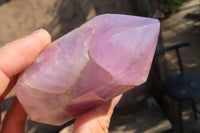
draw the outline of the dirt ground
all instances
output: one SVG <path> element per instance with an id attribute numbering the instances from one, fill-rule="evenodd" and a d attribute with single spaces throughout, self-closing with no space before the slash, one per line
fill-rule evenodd
<path id="1" fill-rule="evenodd" d="M 77 6 L 76 2 L 74 2 L 67 0 L 63 3 L 67 5 L 67 11 L 60 7 L 60 3 L 55 0 L 42 1 L 40 0 L 12 0 L 7 3 L 2 4 L 0 7 L 0 47 L 9 42 L 25 35 L 36 29 L 43 27 L 49 30 L 54 39 L 66 32 L 76 27 L 85 21 L 98 14 L 98 12 L 94 8 L 95 4 L 85 0 L 81 4 L 81 8 Z M 187 0 L 181 7 L 179 11 L 168 18 L 162 21 L 161 26 L 164 46 L 170 46 L 177 43 L 184 42 L 190 42 L 192 46 L 180 50 L 183 61 L 184 67 L 186 71 L 200 75 L 200 35 L 199 20 L 184 17 L 189 13 L 195 12 L 196 10 L 200 10 L 200 0 Z M 111 122 L 110 133 L 138 133 L 142 132 L 149 133 L 157 133 L 164 132 L 171 128 L 171 126 L 169 122 L 161 112 L 159 108 L 156 104 L 149 105 L 148 101 L 154 103 L 151 98 L 141 103 L 143 105 L 139 111 L 135 111 L 126 115 L 114 116 Z M 72 132 L 73 125 L 70 125 L 66 128 L 60 131 L 65 125 L 61 127 L 51 126 L 34 122 L 28 119 L 27 121 L 26 130 L 27 133 L 54 133 L 58 132 L 63 133 L 68 133 Z M 199 125 L 200 121 L 194 121 L 192 116 L 191 109 L 187 108 L 184 112 L 184 126 L 187 133 L 196 133 L 200 132 Z M 134 12 L 130 5 L 120 2 L 116 5 L 109 1 L 108 3 L 102 2 L 104 8 L 106 13 L 109 7 L 105 6 L 110 4 L 113 8 L 112 12 L 119 13 L 130 14 L 130 12 Z M 176 62 L 173 51 L 165 56 L 169 62 L 168 65 L 172 74 L 177 72 Z M 12 91 L 2 105 L 2 115 L 4 116 L 6 111 L 9 107 L 14 95 Z M 69 11 L 78 8 L 83 14 L 84 18 L 76 14 L 70 15 Z M 57 11 L 61 12 L 64 10 L 67 17 L 63 14 L 58 19 L 57 15 Z M 64 25 L 59 21 L 65 21 L 69 21 Z M 126 10 L 121 11 L 125 6 Z M 100 5 L 97 0 L 96 5 Z M 101 5 L 97 7 L 101 10 Z"/>
<path id="2" fill-rule="evenodd" d="M 191 46 L 180 49 L 181 57 L 182 58 L 184 67 L 186 72 L 188 72 L 200 75 L 200 23 L 199 19 L 194 19 L 186 17 L 188 13 L 194 13 L 200 10 L 200 1 L 198 0 L 188 0 L 181 6 L 180 11 L 172 15 L 161 23 L 162 34 L 164 42 L 164 46 L 170 46 L 178 43 L 185 42 L 190 42 Z M 176 71 L 177 67 L 176 68 L 176 63 L 173 52 L 171 53 L 166 55 L 166 57 L 169 61 L 169 69 L 170 67 L 173 73 Z"/>

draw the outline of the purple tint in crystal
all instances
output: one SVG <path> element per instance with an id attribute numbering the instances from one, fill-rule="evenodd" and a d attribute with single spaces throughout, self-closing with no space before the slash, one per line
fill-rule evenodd
<path id="1" fill-rule="evenodd" d="M 40 54 L 31 66 L 24 70 L 19 79 L 15 87 L 17 97 L 31 119 L 39 122 L 56 125 L 60 125 L 87 111 L 100 105 L 108 101 L 114 97 L 129 90 L 135 86 L 143 83 L 146 81 L 150 68 L 156 46 L 159 33 L 160 24 L 158 20 L 150 18 L 131 16 L 127 15 L 108 14 L 104 15 L 101 15 L 94 18 L 76 29 L 53 42 L 42 52 Z"/>

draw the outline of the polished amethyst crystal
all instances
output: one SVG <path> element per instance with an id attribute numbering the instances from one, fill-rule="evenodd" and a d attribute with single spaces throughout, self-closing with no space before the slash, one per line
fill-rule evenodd
<path id="1" fill-rule="evenodd" d="M 15 87 L 17 97 L 31 119 L 39 122 L 56 125 L 60 125 L 87 111 L 104 103 L 116 96 L 129 90 L 135 86 L 143 83 L 146 81 L 150 68 L 158 37 L 160 24 L 158 20 L 150 18 L 131 16 L 127 15 L 107 14 L 105 15 L 101 15 L 94 18 L 76 29 L 53 42 L 39 55 L 32 65 L 27 68 L 21 75 Z"/>

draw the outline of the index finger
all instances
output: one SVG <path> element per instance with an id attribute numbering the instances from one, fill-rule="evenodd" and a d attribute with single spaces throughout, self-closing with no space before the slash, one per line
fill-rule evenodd
<path id="1" fill-rule="evenodd" d="M 5 47 L 0 48 L 0 71 L 6 75 L 8 77 L 10 77 L 18 73 L 33 62 L 39 53 L 51 42 L 51 38 L 49 34 L 46 30 L 42 29 L 40 30 L 38 30 L 29 35 L 25 37 L 9 43 L 4 46 Z"/>

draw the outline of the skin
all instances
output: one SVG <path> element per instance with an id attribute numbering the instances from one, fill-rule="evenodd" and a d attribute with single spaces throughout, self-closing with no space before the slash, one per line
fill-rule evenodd
<path id="1" fill-rule="evenodd" d="M 48 32 L 44 28 L 36 31 L 31 34 L 19 39 L 9 43 L 0 48 L 0 104 L 4 99 L 5 97 L 15 85 L 18 77 L 18 73 L 22 71 L 32 63 L 40 52 L 51 42 L 51 38 Z M 73 133 L 107 133 L 110 121 L 114 108 L 120 99 L 121 96 L 119 96 L 101 106 L 82 115 L 77 118 L 74 124 Z M 7 112 L 5 117 L 1 125 L 2 126 L 1 133 L 24 133 L 27 115 L 26 113 L 16 98 L 15 99 L 10 108 Z"/>

